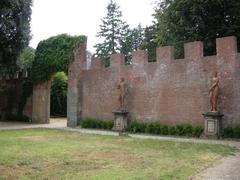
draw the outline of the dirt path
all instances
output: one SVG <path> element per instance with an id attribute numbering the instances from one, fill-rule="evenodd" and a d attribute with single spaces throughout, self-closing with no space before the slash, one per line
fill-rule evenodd
<path id="1" fill-rule="evenodd" d="M 63 128 L 67 126 L 67 122 L 66 118 L 51 118 L 49 124 L 35 124 L 23 122 L 0 122 L 0 130 L 17 129 L 35 128 Z"/>
<path id="2" fill-rule="evenodd" d="M 235 155 L 222 159 L 219 163 L 219 164 L 213 167 L 211 167 L 198 174 L 195 178 L 192 179 L 197 180 L 240 180 L 240 142 L 236 142 L 231 142 L 227 144 L 229 145 L 236 148 L 237 149 L 237 153 Z"/>
<path id="3" fill-rule="evenodd" d="M 240 153 L 238 153 L 234 156 L 233 156 L 226 158 L 221 161 L 219 165 L 207 169 L 203 172 L 198 175 L 194 180 L 240 180 Z"/>

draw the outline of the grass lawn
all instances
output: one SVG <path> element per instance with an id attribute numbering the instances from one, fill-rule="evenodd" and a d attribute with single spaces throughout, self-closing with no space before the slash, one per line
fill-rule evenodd
<path id="1" fill-rule="evenodd" d="M 22 130 L 0 131 L 0 180 L 7 179 L 87 179 L 119 179 L 123 180 L 130 179 L 186 179 L 196 174 L 203 169 L 214 163 L 214 161 L 235 153 L 233 149 L 227 146 L 172 142 L 167 141 L 135 139 L 127 137 L 115 137 L 107 136 L 85 135 L 75 132 L 68 132 L 59 130 L 41 129 L 29 129 L 27 130 Z"/>

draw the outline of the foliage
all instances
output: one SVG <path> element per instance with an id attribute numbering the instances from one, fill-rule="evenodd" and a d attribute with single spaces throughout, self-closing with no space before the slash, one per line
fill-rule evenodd
<path id="1" fill-rule="evenodd" d="M 147 126 L 145 123 L 141 123 L 134 121 L 132 122 L 131 122 L 128 128 L 128 131 L 134 133 L 143 133 L 147 130 L 144 130 L 148 127 Z"/>
<path id="2" fill-rule="evenodd" d="M 113 126 L 113 122 L 108 120 L 103 121 L 103 120 L 92 119 L 88 118 L 90 119 L 81 120 L 80 123 L 81 127 L 84 128 L 93 128 L 102 129 L 106 129 L 111 130 Z"/>
<path id="3" fill-rule="evenodd" d="M 59 72 L 54 75 L 51 88 L 51 100 L 50 111 L 51 115 L 66 116 L 67 114 L 67 84 L 68 78 L 64 72 Z"/>
<path id="4" fill-rule="evenodd" d="M 235 124 L 237 125 L 228 126 L 224 128 L 224 137 L 229 138 L 240 138 L 240 124 Z"/>
<path id="5" fill-rule="evenodd" d="M 120 52 L 124 54 L 126 57 L 126 64 L 130 64 L 131 62 L 132 56 L 132 52 L 141 49 L 141 46 L 143 42 L 144 38 L 144 28 L 142 28 L 140 24 L 135 28 L 131 29 L 129 28 L 126 36 L 121 38 L 120 43 Z"/>
<path id="6" fill-rule="evenodd" d="M 17 66 L 21 69 L 25 70 L 30 69 L 32 68 L 32 64 L 34 60 L 35 56 L 35 49 L 34 49 L 30 47 L 27 47 L 23 49 L 20 54 L 19 60 L 17 62 Z"/>
<path id="7" fill-rule="evenodd" d="M 183 43 L 193 41 L 203 41 L 205 46 L 205 54 L 207 55 L 215 53 L 215 39 L 221 37 L 234 35 L 240 38 L 240 10 L 239 12 L 240 4 L 240 0 L 219 0 L 215 1 L 211 0 L 163 0 L 157 5 L 155 17 L 157 21 L 158 27 L 155 40 L 156 40 L 158 44 L 162 46 L 167 45 L 174 45 L 176 50 L 177 56 L 183 56 Z"/>
<path id="8" fill-rule="evenodd" d="M 118 4 L 112 0 L 110 0 L 110 2 L 107 7 L 107 16 L 102 19 L 102 25 L 100 25 L 100 30 L 97 34 L 97 37 L 103 38 L 103 42 L 95 45 L 96 51 L 96 55 L 98 56 L 107 57 L 108 55 L 120 52 L 120 42 L 123 37 L 126 37 L 128 25 L 121 19 L 122 15 L 122 13 Z"/>
<path id="9" fill-rule="evenodd" d="M 23 79 L 22 87 L 22 91 L 21 98 L 19 102 L 18 109 L 18 115 L 22 116 L 23 109 L 27 101 L 27 98 L 31 96 L 33 92 L 33 85 L 31 79 L 32 78 L 28 78 L 24 80 Z"/>
<path id="10" fill-rule="evenodd" d="M 157 42 L 155 42 L 155 36 L 157 29 L 157 25 L 152 25 L 147 27 L 146 26 L 144 33 L 144 39 L 141 45 L 141 49 L 146 49 L 148 53 L 148 60 L 151 62 L 156 61 L 156 49 L 158 45 L 157 46 Z"/>
<path id="11" fill-rule="evenodd" d="M 164 125 L 157 122 L 149 123 L 142 123 L 134 121 L 132 122 L 131 122 L 129 126 L 128 131 L 132 133 L 148 133 L 152 134 L 171 135 L 175 135 L 193 137 L 200 137 L 200 136 L 203 132 L 203 127 L 199 126 L 193 126 L 189 124 L 179 124 L 175 126 Z"/>
<path id="12" fill-rule="evenodd" d="M 28 78 L 24 79 L 22 83 L 22 92 L 18 107 L 18 116 L 22 116 L 23 109 L 27 101 L 27 98 L 31 96 L 33 91 L 33 86 L 31 74 L 32 63 L 33 63 L 35 56 L 35 49 L 34 49 L 30 47 L 26 47 L 21 51 L 20 56 L 17 62 L 17 66 L 22 70 L 27 70 L 28 74 Z M 23 120 L 27 118 L 18 118 L 19 120 Z"/>
<path id="13" fill-rule="evenodd" d="M 30 34 L 30 30 L 31 10 L 32 0 L 1 0 L 0 7 L 0 63 L 0 70 L 4 72 L 9 72 L 14 73 L 16 70 L 16 62 L 19 55 L 22 49 L 27 46 L 31 37 Z"/>
<path id="14" fill-rule="evenodd" d="M 77 45 L 85 42 L 86 37 L 84 36 L 72 36 L 65 34 L 60 34 L 62 35 L 55 36 L 50 38 L 46 40 L 41 41 L 38 45 L 37 50 L 36 48 L 35 58 L 33 62 L 32 75 L 33 84 L 37 84 L 48 80 L 57 72 L 58 72 L 62 71 L 67 72 L 68 65 L 69 63 L 73 58 L 73 50 Z"/>

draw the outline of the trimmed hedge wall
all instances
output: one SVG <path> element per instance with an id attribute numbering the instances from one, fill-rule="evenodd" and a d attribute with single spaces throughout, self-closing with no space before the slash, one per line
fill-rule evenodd
<path id="1" fill-rule="evenodd" d="M 195 126 L 195 127 L 189 124 L 180 124 L 175 126 L 171 126 L 165 125 L 158 123 L 147 123 L 131 122 L 127 131 L 131 133 L 147 133 L 151 134 L 168 135 L 188 136 L 191 137 L 200 137 L 200 136 L 203 132 L 203 127 L 199 126 Z M 106 129 L 111 130 L 113 126 L 113 122 L 112 121 L 104 120 L 106 121 L 101 120 L 91 119 L 85 119 L 80 122 L 81 127 L 84 128 L 89 128 Z"/>
<path id="2" fill-rule="evenodd" d="M 156 122 L 154 123 L 149 123 L 131 122 L 129 126 L 128 131 L 132 133 L 147 133 L 151 134 L 168 135 L 189 136 L 187 137 L 200 137 L 200 136 L 203 132 L 203 127 L 201 126 L 193 126 L 189 124 L 179 124 L 175 126 L 164 125 Z"/>
<path id="3" fill-rule="evenodd" d="M 224 137 L 227 138 L 240 138 L 240 124 L 239 124 L 232 126 L 228 126 L 225 128 L 224 129 Z"/>
<path id="4" fill-rule="evenodd" d="M 166 125 L 158 123 L 159 122 L 147 123 L 142 123 L 134 121 L 130 123 L 128 128 L 127 131 L 131 133 L 144 133 L 162 135 L 174 135 L 179 136 L 196 137 L 200 137 L 204 130 L 202 126 L 193 126 L 190 124 L 184 123 L 186 124 L 180 124 L 173 126 Z M 107 120 L 87 119 L 80 121 L 81 128 L 91 128 L 104 129 L 111 130 L 113 126 L 113 121 Z M 240 124 L 239 124 L 232 126 L 228 126 L 223 130 L 224 134 L 224 138 L 240 138 Z"/>
<path id="5" fill-rule="evenodd" d="M 104 120 L 90 119 L 84 119 L 86 120 L 81 120 L 80 123 L 81 127 L 84 128 L 91 128 L 104 129 L 111 130 L 113 127 L 113 122 L 108 120 L 102 121 Z"/>

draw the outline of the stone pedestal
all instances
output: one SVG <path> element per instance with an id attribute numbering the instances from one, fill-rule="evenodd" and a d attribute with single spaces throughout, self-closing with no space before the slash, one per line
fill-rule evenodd
<path id="1" fill-rule="evenodd" d="M 128 113 L 130 112 L 126 111 L 123 111 L 124 110 L 120 111 L 117 111 L 113 112 L 114 116 L 114 125 L 112 129 L 113 131 L 122 132 L 126 131 L 128 124 Z"/>
<path id="2" fill-rule="evenodd" d="M 204 133 L 205 137 L 210 138 L 212 138 L 217 139 L 222 137 L 222 118 L 224 115 L 219 112 L 208 112 L 205 114 L 203 114 L 205 122 L 204 129 Z"/>

